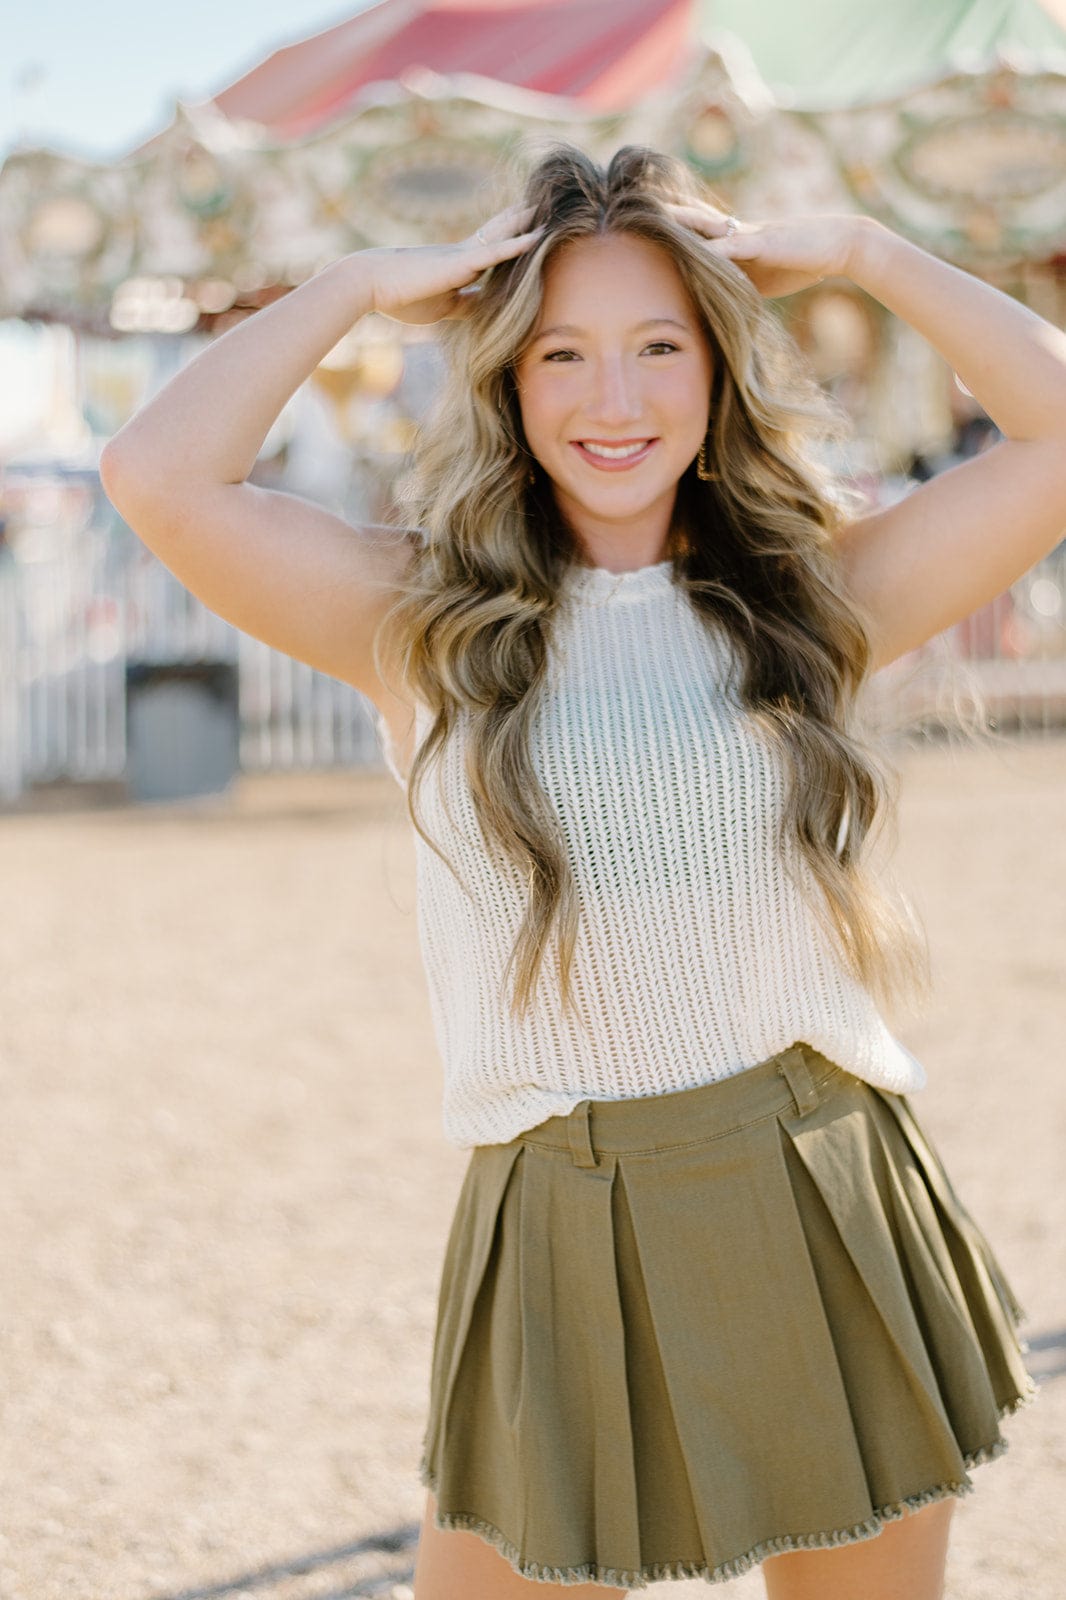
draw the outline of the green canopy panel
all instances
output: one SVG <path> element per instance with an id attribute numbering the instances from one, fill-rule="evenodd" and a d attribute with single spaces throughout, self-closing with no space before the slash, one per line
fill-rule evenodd
<path id="1" fill-rule="evenodd" d="M 743 41 L 779 106 L 808 110 L 852 108 L 891 100 L 922 85 L 960 72 L 981 71 L 1006 58 L 1025 71 L 1066 71 L 1066 31 L 1037 0 L 895 0 L 889 5 L 871 5 L 868 0 L 818 0 L 817 8 L 798 5 L 789 0 L 701 0 L 702 27 L 705 39 L 725 30 Z"/>
<path id="2" fill-rule="evenodd" d="M 1035 0 L 901 0 L 889 7 L 870 7 L 861 0 L 821 0 L 816 10 L 770 0 L 748 5 L 736 0 L 703 0 L 704 41 L 729 62 L 732 81 L 758 82 L 771 108 L 738 138 L 725 165 L 689 152 L 711 181 L 725 183 L 736 209 L 757 216 L 841 207 L 863 210 L 934 251 L 975 269 L 1001 274 L 1019 262 L 1047 261 L 1066 252 L 1066 30 Z"/>

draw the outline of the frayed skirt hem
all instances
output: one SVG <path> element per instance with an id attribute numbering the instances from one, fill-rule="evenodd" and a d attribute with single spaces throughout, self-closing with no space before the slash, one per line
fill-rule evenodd
<path id="1" fill-rule="evenodd" d="M 807 1534 L 781 1536 L 762 1541 L 744 1553 L 714 1567 L 692 1562 L 656 1563 L 634 1571 L 616 1569 L 589 1562 L 577 1567 L 554 1567 L 523 1559 L 517 1546 L 497 1527 L 475 1514 L 464 1512 L 436 1513 L 435 1526 L 442 1531 L 467 1531 L 476 1534 L 499 1552 L 518 1575 L 531 1581 L 567 1586 L 590 1583 L 636 1590 L 657 1582 L 698 1578 L 714 1585 L 740 1577 L 771 1556 L 802 1550 L 835 1548 L 875 1538 L 887 1524 L 936 1501 L 971 1494 L 975 1486 L 967 1474 L 960 1481 L 940 1484 L 891 1504 L 876 1508 L 868 1520 L 847 1528 Z M 966 1453 L 963 1458 L 967 1471 L 1001 1456 L 1009 1449 L 1009 1441 L 1000 1434 L 993 1442 Z M 1039 1392 L 1036 1385 L 999 1409 L 1001 1419 L 1033 1403 Z M 436 1496 L 436 1480 L 424 1457 L 419 1468 L 420 1483 Z"/>

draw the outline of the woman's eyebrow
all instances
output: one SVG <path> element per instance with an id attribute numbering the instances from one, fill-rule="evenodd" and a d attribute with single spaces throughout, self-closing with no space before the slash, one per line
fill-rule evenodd
<path id="1" fill-rule="evenodd" d="M 532 343 L 550 337 L 559 336 L 572 337 L 584 335 L 587 331 L 573 325 L 555 325 L 540 331 L 533 337 Z M 634 326 L 631 331 L 638 332 L 657 326 L 668 325 L 686 332 L 692 332 L 691 325 L 666 316 L 647 319 Z"/>

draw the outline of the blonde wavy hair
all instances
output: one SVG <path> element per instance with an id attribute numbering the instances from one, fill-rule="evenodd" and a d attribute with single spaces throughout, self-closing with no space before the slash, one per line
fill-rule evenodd
<path id="1" fill-rule="evenodd" d="M 527 884 L 527 907 L 506 967 L 515 1015 L 530 1006 L 554 923 L 562 1004 L 572 1005 L 571 966 L 581 910 L 558 818 L 534 771 L 529 737 L 547 667 L 549 638 L 562 580 L 582 554 L 524 440 L 514 369 L 537 324 L 547 265 L 572 241 L 595 235 L 631 233 L 669 253 L 701 319 L 714 357 L 707 456 L 715 481 L 703 481 L 692 464 L 681 477 L 667 553 L 696 613 L 734 644 L 739 695 L 748 715 L 782 753 L 788 780 L 781 841 L 784 858 L 854 976 L 884 1002 L 893 1002 L 928 985 L 925 936 L 901 894 L 869 860 L 873 836 L 895 812 L 897 777 L 864 726 L 859 702 L 870 656 L 867 625 L 845 590 L 833 548 L 847 511 L 817 452 L 841 421 L 773 312 L 735 264 L 716 257 L 666 209 L 666 202 L 706 196 L 683 163 L 645 148 L 621 148 L 604 170 L 578 149 L 561 146 L 543 157 L 529 176 L 524 197 L 546 232 L 534 250 L 486 273 L 469 316 L 441 328 L 448 373 L 416 447 L 407 511 L 421 534 L 382 630 L 404 691 L 430 708 L 434 721 L 411 764 L 407 808 L 417 832 L 455 872 L 417 814 L 421 784 L 461 715 L 468 721 L 466 776 L 487 849 L 496 862 L 511 861 Z M 796 851 L 811 871 L 796 874 Z"/>

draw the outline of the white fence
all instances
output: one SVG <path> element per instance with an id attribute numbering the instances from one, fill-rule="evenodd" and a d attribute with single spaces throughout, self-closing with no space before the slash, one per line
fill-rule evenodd
<path id="1" fill-rule="evenodd" d="M 13 802 L 30 786 L 58 781 L 122 780 L 127 774 L 130 701 L 138 681 L 158 671 L 199 664 L 228 664 L 236 676 L 239 765 L 244 770 L 381 764 L 371 705 L 356 690 L 287 657 L 232 627 L 203 606 L 146 550 L 108 568 L 101 544 L 91 539 L 79 548 L 30 562 L 0 561 L 0 801 Z"/>
<path id="2" fill-rule="evenodd" d="M 0 559 L 0 802 L 12 802 L 32 786 L 57 781 L 123 780 L 129 776 L 130 699 L 146 669 L 227 663 L 236 680 L 237 758 L 242 771 L 381 764 L 371 706 L 357 691 L 261 644 L 210 613 L 139 541 L 125 546 L 94 530 L 69 548 L 47 550 L 28 560 Z M 986 715 L 1000 726 L 1041 733 L 1066 726 L 1066 544 L 1004 596 L 934 642 L 933 648 L 893 665 L 881 677 L 891 716 L 904 723 L 937 722 L 946 678 L 965 692 L 968 683 L 980 693 Z"/>

